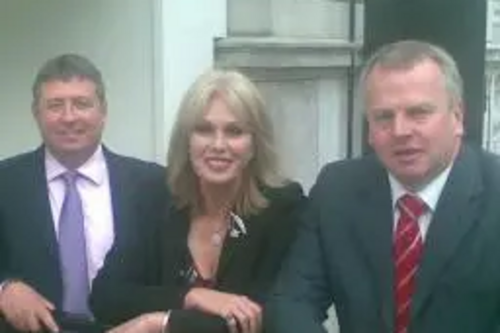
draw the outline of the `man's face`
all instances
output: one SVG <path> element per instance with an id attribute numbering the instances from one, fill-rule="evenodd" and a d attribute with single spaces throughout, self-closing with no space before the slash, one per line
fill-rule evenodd
<path id="1" fill-rule="evenodd" d="M 416 189 L 428 183 L 449 165 L 458 152 L 463 132 L 463 112 L 461 102 L 452 99 L 446 88 L 443 75 L 436 63 L 429 59 L 422 61 L 407 69 L 385 69 L 377 65 L 368 76 L 366 82 L 366 109 L 369 128 L 369 142 L 384 165 L 402 184 L 411 189 Z"/>
<path id="2" fill-rule="evenodd" d="M 79 164 L 85 162 L 93 154 L 100 143 L 106 117 L 106 111 L 96 93 L 96 86 L 91 80 L 76 77 L 66 81 L 54 80 L 41 84 L 38 102 L 34 107 L 34 115 L 41 133 L 44 143 L 51 153 L 63 164 Z"/>

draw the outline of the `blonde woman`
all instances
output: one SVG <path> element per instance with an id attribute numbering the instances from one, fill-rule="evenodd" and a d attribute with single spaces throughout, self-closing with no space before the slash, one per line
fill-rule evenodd
<path id="1" fill-rule="evenodd" d="M 266 112 L 261 96 L 252 82 L 241 74 L 233 71 L 211 70 L 198 78 L 184 97 L 171 138 L 168 156 L 168 182 L 170 194 L 164 196 L 161 207 L 151 202 L 144 205 L 144 225 L 139 226 L 133 237 L 117 244 L 108 257 L 104 268 L 94 282 L 91 305 L 98 320 L 111 324 L 125 323 L 116 328 L 114 332 L 171 332 L 207 333 L 228 332 L 259 333 L 261 329 L 263 303 L 295 232 L 304 198 L 300 185 L 283 178 L 278 170 L 271 123 Z"/>

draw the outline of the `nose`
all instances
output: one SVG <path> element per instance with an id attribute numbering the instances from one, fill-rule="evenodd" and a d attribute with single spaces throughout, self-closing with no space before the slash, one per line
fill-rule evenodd
<path id="1" fill-rule="evenodd" d="M 212 144 L 213 148 L 217 149 L 218 150 L 222 150 L 226 147 L 227 143 L 224 133 L 220 132 L 216 132 L 214 136 Z"/>
<path id="2" fill-rule="evenodd" d="M 403 136 L 409 135 L 411 132 L 411 124 L 409 120 L 404 115 L 400 114 L 395 117 L 393 121 L 393 126 L 392 131 L 394 135 L 398 137 Z"/>
<path id="3" fill-rule="evenodd" d="M 61 119 L 66 122 L 71 122 L 75 120 L 76 118 L 76 111 L 72 103 L 65 103 L 64 108 L 62 111 L 61 115 Z"/>

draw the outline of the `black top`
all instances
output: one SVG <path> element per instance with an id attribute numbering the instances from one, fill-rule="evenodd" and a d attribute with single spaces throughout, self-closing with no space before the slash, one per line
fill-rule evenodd
<path id="1" fill-rule="evenodd" d="M 166 194 L 156 202 L 150 202 L 143 204 L 143 222 L 127 237 L 116 240 L 115 245 L 108 256 L 104 266 L 94 281 L 90 303 L 95 316 L 101 323 L 118 324 L 142 314 L 150 312 L 172 310 L 169 322 L 170 333 L 182 332 L 197 333 L 227 332 L 227 325 L 221 317 L 207 314 L 196 310 L 183 310 L 184 296 L 197 280 L 192 259 L 187 242 L 189 230 L 189 216 L 187 210 L 176 210 Z M 266 189 L 264 193 L 269 200 L 269 205 L 256 215 L 240 217 L 245 226 L 230 231 L 224 242 L 215 279 L 210 286 L 217 290 L 245 295 L 262 305 L 279 269 L 283 258 L 295 234 L 304 198 L 301 187 L 296 183 L 291 183 L 282 188 Z M 165 213 L 165 201 L 167 208 Z"/>

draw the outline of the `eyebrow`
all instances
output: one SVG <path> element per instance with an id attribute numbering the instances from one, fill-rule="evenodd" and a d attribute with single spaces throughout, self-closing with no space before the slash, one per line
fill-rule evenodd
<path id="1" fill-rule="evenodd" d="M 435 109 L 436 107 L 435 105 L 427 102 L 422 102 L 424 103 L 420 103 L 413 105 L 412 105 L 406 108 L 407 110 L 410 109 L 421 108 L 431 110 Z"/>

